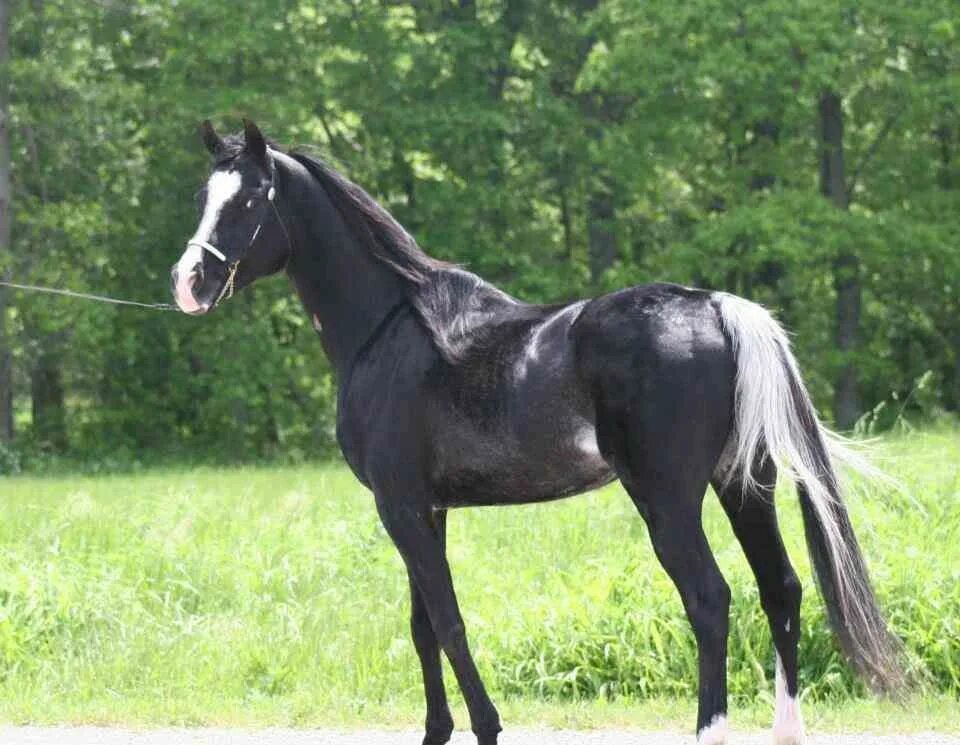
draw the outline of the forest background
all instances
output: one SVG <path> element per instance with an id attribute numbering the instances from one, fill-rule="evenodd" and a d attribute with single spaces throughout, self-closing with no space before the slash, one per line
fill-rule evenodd
<path id="1" fill-rule="evenodd" d="M 956 1 L 726 0 L 572 0 L 467 0 L 308 2 L 301 0 L 129 0 L 1 0 L 0 5 L 0 274 L 4 279 L 152 301 L 168 300 L 168 272 L 197 221 L 194 198 L 208 167 L 196 126 L 206 116 L 228 131 L 248 115 L 282 146 L 312 146 L 384 203 L 432 255 L 461 263 L 527 301 L 558 301 L 660 279 L 726 290 L 766 303 L 790 329 L 817 406 L 840 429 L 882 429 L 897 421 L 949 417 L 960 408 L 960 13 Z M 283 278 L 247 290 L 207 319 L 94 304 L 0 288 L 0 473 L 68 463 L 99 469 L 165 461 L 303 460 L 333 454 L 334 382 L 311 327 Z"/>

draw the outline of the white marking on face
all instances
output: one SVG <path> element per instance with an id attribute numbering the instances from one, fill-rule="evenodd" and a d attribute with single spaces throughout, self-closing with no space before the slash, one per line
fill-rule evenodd
<path id="1" fill-rule="evenodd" d="M 234 170 L 213 172 L 207 184 L 207 196 L 203 215 L 191 241 L 209 242 L 224 206 L 239 192 L 242 184 L 241 174 Z M 205 309 L 194 297 L 192 289 L 196 279 L 194 274 L 196 266 L 202 263 L 203 249 L 195 245 L 188 245 L 177 264 L 177 283 L 175 295 L 177 303 L 181 310 L 188 313 L 194 313 Z"/>
<path id="2" fill-rule="evenodd" d="M 710 724 L 702 729 L 698 734 L 697 745 L 726 745 L 729 732 L 726 718 L 723 714 L 718 714 L 713 717 Z"/>
<path id="3" fill-rule="evenodd" d="M 212 174 L 207 185 L 207 197 L 203 215 L 192 240 L 209 241 L 218 221 L 223 208 L 240 190 L 242 183 L 241 174 L 233 169 L 226 171 L 217 171 Z"/>
<path id="4" fill-rule="evenodd" d="M 798 699 L 788 694 L 782 662 L 778 653 L 776 660 L 776 674 L 775 681 L 776 699 L 773 729 L 773 738 L 775 745 L 802 745 L 804 741 L 804 726 Z"/>

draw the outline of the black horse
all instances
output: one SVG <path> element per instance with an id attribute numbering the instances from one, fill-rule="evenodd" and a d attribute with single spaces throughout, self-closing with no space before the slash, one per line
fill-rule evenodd
<path id="1" fill-rule="evenodd" d="M 447 655 L 467 702 L 473 730 L 481 745 L 495 744 L 502 725 L 471 657 L 445 553 L 445 514 L 450 507 L 546 501 L 570 495 L 619 479 L 647 524 L 655 552 L 681 594 L 699 649 L 698 743 L 726 742 L 726 651 L 730 594 L 701 528 L 701 505 L 709 483 L 718 494 L 757 580 L 776 649 L 777 694 L 773 737 L 782 745 L 803 741 L 796 676 L 801 588 L 781 541 L 772 497 L 778 464 L 797 480 L 808 545 L 833 628 L 847 657 L 873 688 L 886 691 L 902 683 L 897 641 L 883 624 L 831 462 L 844 451 L 818 421 L 782 329 L 762 307 L 733 295 L 666 284 L 645 285 L 571 304 L 535 305 L 520 302 L 468 272 L 426 256 L 407 232 L 367 194 L 318 158 L 271 147 L 254 124 L 246 121 L 243 135 L 220 138 L 206 121 L 202 136 L 215 161 L 202 197 L 202 219 L 172 275 L 175 299 L 184 312 L 202 314 L 261 276 L 285 270 L 313 322 L 339 381 L 337 434 L 344 456 L 357 477 L 372 490 L 384 526 L 406 563 L 412 600 L 412 635 L 422 668 L 427 707 L 425 745 L 446 744 L 454 728 L 442 680 L 440 650 Z"/>

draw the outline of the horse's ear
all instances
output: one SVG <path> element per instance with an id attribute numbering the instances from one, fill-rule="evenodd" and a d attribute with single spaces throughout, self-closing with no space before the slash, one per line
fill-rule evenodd
<path id="1" fill-rule="evenodd" d="M 250 120 L 243 118 L 245 142 L 245 150 L 252 155 L 262 161 L 266 163 L 266 153 L 267 147 L 265 139 L 256 124 Z"/>
<path id="2" fill-rule="evenodd" d="M 224 147 L 224 142 L 215 131 L 212 124 L 209 119 L 204 119 L 200 126 L 203 142 L 211 155 L 216 156 L 220 154 Z"/>

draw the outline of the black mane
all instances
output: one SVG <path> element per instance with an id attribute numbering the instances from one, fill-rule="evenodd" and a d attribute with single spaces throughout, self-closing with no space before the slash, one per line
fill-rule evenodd
<path id="1" fill-rule="evenodd" d="M 288 155 L 303 165 L 321 184 L 334 205 L 357 237 L 376 258 L 387 264 L 407 280 L 417 286 L 425 284 L 434 272 L 452 266 L 447 263 L 433 258 L 424 253 L 410 234 L 380 205 L 360 187 L 349 180 L 319 158 L 300 152 L 290 151 Z"/>
<path id="2" fill-rule="evenodd" d="M 360 187 L 349 180 L 318 157 L 290 150 L 287 155 L 302 164 L 321 185 L 336 208 L 354 234 L 371 254 L 406 280 L 407 297 L 424 323 L 440 353 L 450 362 L 461 361 L 469 350 L 479 344 L 486 336 L 483 329 L 497 313 L 506 310 L 520 317 L 535 318 L 542 316 L 539 307 L 521 303 L 479 277 L 450 263 L 431 257 L 422 250 L 413 238 L 393 216 Z"/>

